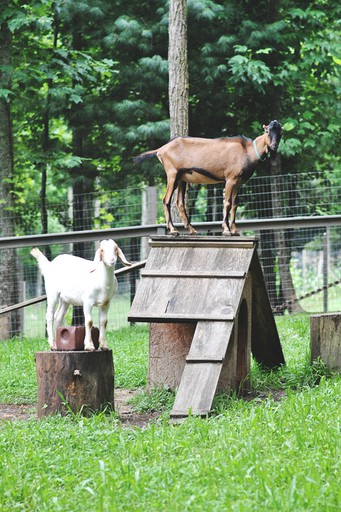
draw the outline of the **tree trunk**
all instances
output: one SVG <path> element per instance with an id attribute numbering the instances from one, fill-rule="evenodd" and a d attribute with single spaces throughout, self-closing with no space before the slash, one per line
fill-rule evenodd
<path id="1" fill-rule="evenodd" d="M 142 191 L 142 215 L 141 222 L 142 226 L 147 225 L 156 224 L 157 220 L 157 188 L 155 185 L 155 181 L 152 175 L 149 179 L 148 184 L 144 185 Z M 140 255 L 141 259 L 147 259 L 149 252 L 149 246 L 147 237 L 141 237 Z"/>
<path id="2" fill-rule="evenodd" d="M 48 153 L 50 146 L 50 135 L 49 131 L 50 119 L 50 91 L 53 85 L 53 81 L 50 77 L 46 82 L 47 86 L 47 92 L 43 114 L 42 119 L 43 130 L 42 137 L 42 152 L 44 159 L 41 165 L 41 189 L 40 193 L 41 203 L 41 214 L 42 234 L 48 234 L 48 214 L 46 193 L 47 177 L 47 171 Z M 58 17 L 56 7 L 53 3 L 53 18 L 54 28 L 53 49 L 55 50 L 57 47 L 59 27 Z M 51 251 L 50 246 L 46 246 L 44 251 L 47 258 L 51 261 Z"/>
<path id="3" fill-rule="evenodd" d="M 73 230 L 76 231 L 92 229 L 93 223 L 93 212 L 91 194 L 93 193 L 94 181 L 83 163 L 77 168 L 73 169 Z M 84 155 L 84 142 L 83 125 L 85 122 L 82 118 L 81 106 L 77 104 L 72 107 L 72 144 L 73 154 L 83 158 Z M 73 255 L 88 259 L 92 259 L 94 255 L 94 244 L 90 242 L 85 243 L 79 242 L 73 244 Z M 82 35 L 76 25 L 73 33 L 73 37 L 72 41 L 73 49 L 79 51 L 83 50 L 83 40 Z M 73 314 L 72 325 L 84 325 L 84 319 L 83 308 L 78 306 L 73 308 Z"/>
<path id="4" fill-rule="evenodd" d="M 304 311 L 298 302 L 296 295 L 290 270 L 290 258 L 291 260 L 290 248 L 287 243 L 286 234 L 285 230 L 281 229 L 275 232 L 275 241 L 277 252 L 278 264 L 283 297 L 286 307 L 290 313 L 300 313 Z M 276 158 L 271 160 L 271 174 L 273 178 L 272 204 L 274 217 L 283 217 L 283 209 L 281 197 L 281 189 L 280 178 L 281 170 L 280 155 L 277 154 Z"/>
<path id="5" fill-rule="evenodd" d="M 12 131 L 9 101 L 1 98 L 0 103 L 0 211 L 0 237 L 14 236 L 14 231 L 13 198 L 12 194 L 13 184 L 13 156 Z M 11 305 L 19 302 L 19 275 L 16 251 L 12 249 L 3 249 L 0 255 L 0 273 L 2 278 L 0 290 L 0 307 L 4 305 Z M 5 89 L 11 89 L 10 71 L 5 71 L 10 68 L 11 64 L 12 40 L 11 33 L 6 24 L 3 24 L 0 28 L 0 71 L 0 86 Z M 20 315 L 17 310 L 16 312 L 11 313 L 7 331 L 2 334 L 6 338 L 20 333 L 22 328 L 20 320 Z"/>
<path id="6" fill-rule="evenodd" d="M 170 125 L 170 132 L 171 138 L 188 135 L 188 97 L 189 93 L 188 76 L 187 39 L 187 0 L 170 0 L 169 13 L 169 45 L 168 52 L 169 74 L 169 103 Z M 172 217 L 174 222 L 180 222 L 180 217 L 175 205 L 176 201 L 176 194 L 174 194 L 172 202 Z"/>
<path id="7" fill-rule="evenodd" d="M 187 0 L 170 0 L 169 15 L 169 48 L 168 52 L 169 70 L 169 108 L 170 118 L 171 138 L 188 135 L 188 94 L 189 90 L 188 83 L 187 35 Z"/>

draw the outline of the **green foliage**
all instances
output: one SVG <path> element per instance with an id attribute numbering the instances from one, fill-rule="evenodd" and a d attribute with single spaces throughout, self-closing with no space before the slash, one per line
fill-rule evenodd
<path id="1" fill-rule="evenodd" d="M 118 2 L 86 0 L 82 2 L 39 0 L 33 3 L 5 2 L 0 21 L 7 23 L 12 33 L 13 63 L 1 69 L 0 97 L 9 102 L 12 110 L 15 164 L 14 190 L 17 200 L 18 232 L 24 232 L 33 222 L 39 230 L 40 208 L 27 209 L 27 196 L 39 198 L 43 169 L 47 172 L 47 201 L 65 202 L 65 187 L 80 184 L 79 193 L 135 186 L 165 176 L 158 162 L 149 162 L 132 172 L 131 158 L 139 152 L 162 145 L 169 138 L 167 38 L 168 7 L 166 2 Z M 217 2 L 210 0 L 188 1 L 188 40 L 190 91 L 190 135 L 213 137 L 242 133 L 251 137 L 261 134 L 262 124 L 276 117 L 284 124 L 285 132 L 281 148 L 283 172 L 330 172 L 341 167 L 336 141 L 340 137 L 339 108 L 340 81 L 339 4 L 324 1 L 277 3 L 271 10 L 265 0 L 251 6 L 249 2 Z M 265 163 L 260 172 L 270 174 Z"/>

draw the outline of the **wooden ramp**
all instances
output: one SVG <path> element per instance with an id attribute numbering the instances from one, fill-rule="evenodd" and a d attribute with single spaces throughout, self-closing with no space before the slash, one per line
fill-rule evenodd
<path id="1" fill-rule="evenodd" d="M 168 385 L 177 392 L 171 417 L 185 417 L 189 414 L 206 415 L 210 412 L 215 394 L 218 389 L 242 391 L 247 386 L 250 369 L 250 352 L 263 366 L 271 368 L 285 363 L 261 268 L 256 250 L 257 240 L 248 238 L 204 237 L 176 237 L 152 237 L 150 243 L 151 251 L 145 268 L 141 273 L 141 280 L 128 317 L 130 321 L 142 321 L 151 323 L 148 385 Z M 179 340 L 177 324 L 182 324 Z"/>

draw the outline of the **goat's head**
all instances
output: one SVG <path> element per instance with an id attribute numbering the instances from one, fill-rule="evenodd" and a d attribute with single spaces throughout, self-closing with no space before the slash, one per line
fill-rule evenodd
<path id="1" fill-rule="evenodd" d="M 270 155 L 273 159 L 276 155 L 283 131 L 281 124 L 276 120 L 272 120 L 268 126 L 264 125 L 263 126 L 265 132 L 267 137 L 267 145 L 269 151 L 270 149 Z"/>
<path id="2" fill-rule="evenodd" d="M 111 239 L 107 240 L 101 240 L 99 247 L 96 252 L 94 262 L 95 260 L 96 266 L 101 260 L 107 267 L 114 267 L 116 263 L 118 256 L 125 266 L 130 266 L 131 264 L 126 258 L 123 252 L 119 247 L 115 241 Z"/>

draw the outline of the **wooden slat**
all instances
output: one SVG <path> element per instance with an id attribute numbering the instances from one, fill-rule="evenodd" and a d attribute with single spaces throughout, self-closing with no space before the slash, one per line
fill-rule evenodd
<path id="1" fill-rule="evenodd" d="M 214 363 L 223 363 L 225 359 L 218 356 L 214 355 L 207 354 L 209 355 L 204 355 L 199 358 L 200 357 L 195 357 L 187 356 L 186 359 L 186 363 L 205 363 L 209 362 Z"/>
<path id="2" fill-rule="evenodd" d="M 200 270 L 196 272 L 191 271 L 175 270 L 171 271 L 151 270 L 144 270 L 140 273 L 142 277 L 148 277 L 171 278 L 226 278 L 224 279 L 233 278 L 244 278 L 246 274 L 244 271 L 230 271 L 226 272 L 222 271 L 202 271 Z"/>
<path id="3" fill-rule="evenodd" d="M 186 365 L 180 383 L 171 415 L 172 418 L 186 417 L 190 410 L 193 415 L 206 415 L 210 412 L 217 387 L 223 364 L 232 335 L 233 327 L 233 322 L 199 322 L 196 328 L 189 353 L 186 359 Z"/>
<path id="4" fill-rule="evenodd" d="M 222 364 L 210 363 L 186 364 L 175 400 L 173 408 L 170 414 L 171 418 L 178 417 L 186 417 L 190 412 L 194 415 L 206 415 L 210 412 L 221 372 Z"/>
<path id="5" fill-rule="evenodd" d="M 274 368 L 285 364 L 285 361 L 275 320 L 272 311 L 267 291 L 264 277 L 257 253 L 255 252 L 251 263 L 252 285 L 252 321 L 251 348 L 254 358 L 266 368 Z"/>
<path id="6" fill-rule="evenodd" d="M 213 360 L 224 361 L 233 330 L 233 322 L 224 320 L 225 321 L 216 322 L 202 321 L 197 324 L 190 349 L 186 361 L 202 360 L 206 358 L 210 358 Z"/>
<path id="7" fill-rule="evenodd" d="M 227 248 L 229 247 L 234 248 L 253 249 L 257 243 L 250 241 L 242 241 L 230 242 L 232 241 L 221 242 L 213 241 L 209 243 L 205 242 L 197 241 L 158 241 L 150 240 L 149 243 L 150 247 L 154 248 L 173 247 L 181 247 L 216 248 Z"/>
<path id="8" fill-rule="evenodd" d="M 234 321 L 234 315 L 232 314 L 220 315 L 216 314 L 216 315 L 201 313 L 203 314 L 191 314 L 169 313 L 160 313 L 156 314 L 148 313 L 141 313 L 139 312 L 135 313 L 131 311 L 128 317 L 128 321 L 155 322 L 173 322 L 177 321 L 184 322 L 209 321 L 215 322 L 230 321 Z"/>
<path id="9" fill-rule="evenodd" d="M 248 272 L 252 258 L 253 250 L 246 250 L 242 248 L 234 247 L 212 247 L 206 246 L 197 249 L 194 247 L 168 246 L 170 247 L 151 248 L 147 263 L 144 272 L 158 272 L 168 274 L 176 274 L 179 272 L 198 274 L 210 274 L 211 272 L 234 275 L 235 272 Z"/>
<path id="10" fill-rule="evenodd" d="M 188 315 L 194 319 L 221 320 L 230 318 L 235 315 L 238 301 L 244 285 L 244 279 L 216 279 L 213 287 L 211 279 L 202 279 L 198 277 L 194 279 L 181 278 L 175 279 L 160 279 L 156 277 L 142 277 L 129 313 L 130 317 L 143 321 L 147 318 L 155 318 L 157 322 L 162 318 L 179 318 L 179 322 L 183 315 Z"/>

